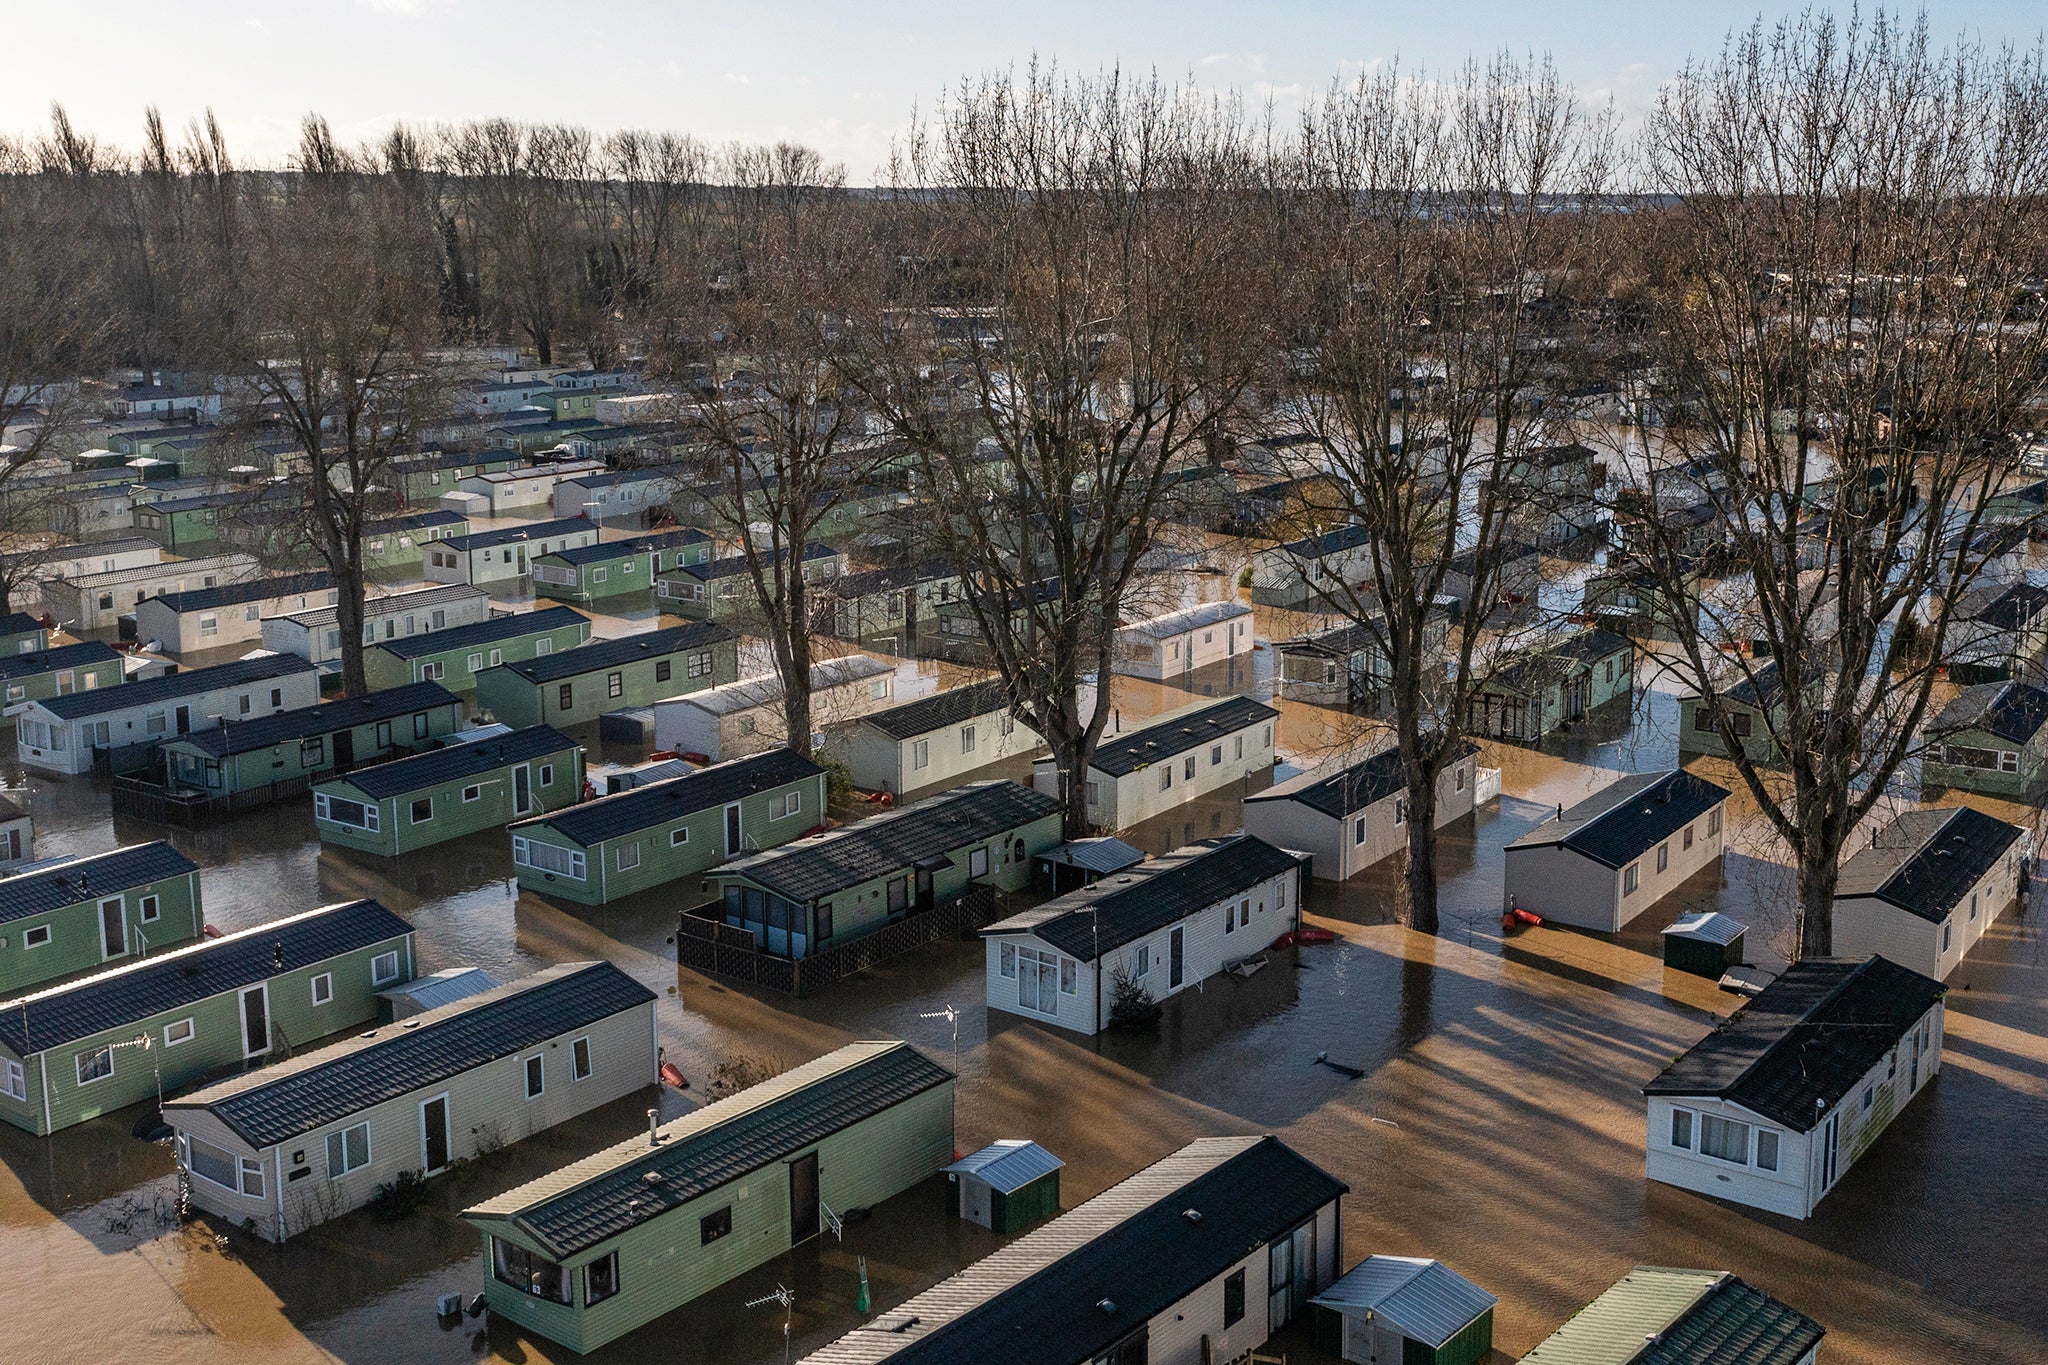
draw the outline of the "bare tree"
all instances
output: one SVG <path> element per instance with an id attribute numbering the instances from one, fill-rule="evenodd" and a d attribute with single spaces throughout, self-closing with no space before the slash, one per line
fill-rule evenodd
<path id="1" fill-rule="evenodd" d="M 1085 773 L 1111 711 L 1112 644 L 1120 613 L 1172 510 L 1178 468 L 1203 460 L 1208 436 L 1237 404 L 1270 354 L 1271 336 L 1247 276 L 1264 258 L 1265 218 L 1247 209 L 1261 191 L 1256 140 L 1235 104 L 1115 73 L 1075 80 L 1036 66 L 963 84 L 932 121 L 915 125 L 896 163 L 891 248 L 904 263 L 886 302 L 861 318 L 848 370 L 917 459 L 928 504 L 924 531 L 960 571 L 966 603 L 1017 716 L 1047 740 L 1057 764 L 1069 838 L 1088 830 Z M 1100 680 L 1084 710 L 1083 680 Z"/>
<path id="2" fill-rule="evenodd" d="M 293 174 L 246 178 L 234 248 L 216 261 L 217 353 L 238 386 L 244 425 L 270 425 L 299 445 L 291 484 L 303 509 L 312 549 L 337 588 L 344 692 L 357 696 L 368 690 L 363 661 L 364 530 L 385 509 L 385 482 L 391 456 L 415 447 L 420 424 L 439 415 L 444 387 L 429 354 L 441 336 L 437 252 L 432 222 L 370 156 L 338 147 L 323 120 L 306 119 Z"/>
<path id="3" fill-rule="evenodd" d="M 1647 516 L 1640 563 L 1681 628 L 1666 663 L 1696 697 L 1682 723 L 1715 737 L 1797 867 L 1801 955 L 1832 952 L 1832 901 L 1845 844 L 1911 755 L 1945 658 L 1952 612 L 1998 550 L 1983 535 L 1984 502 L 2011 464 L 2015 433 L 2044 373 L 2039 282 L 2048 209 L 2039 192 L 2048 168 L 2048 89 L 2042 56 L 1932 47 L 1924 26 L 1810 15 L 1733 37 L 1720 56 L 1669 85 L 1643 131 L 1648 188 L 1674 199 L 1638 223 L 1655 331 L 1644 342 L 1656 368 L 1636 378 L 1631 427 L 1632 484 L 1648 504 L 1705 503 L 1725 540 L 1728 583 L 1704 587 L 1672 542 L 1671 517 Z"/>
<path id="4" fill-rule="evenodd" d="M 1292 552 L 1311 603 L 1357 627 L 1375 655 L 1407 786 L 1406 912 L 1417 929 L 1438 927 L 1437 783 L 1463 750 L 1468 704 L 1500 650 L 1489 620 L 1502 591 L 1503 548 L 1526 513 L 1543 510 L 1548 493 L 1540 396 L 1559 384 L 1568 314 L 1536 305 L 1570 298 L 1593 254 L 1612 141 L 1608 122 L 1588 115 L 1549 63 L 1501 57 L 1445 83 L 1393 69 L 1333 90 L 1305 116 L 1292 168 L 1284 312 L 1301 330 L 1277 420 L 1299 424 L 1332 477 L 1307 485 L 1314 520 L 1349 524 L 1340 537 L 1357 559 L 1332 562 L 1321 539 Z M 1470 560 L 1463 607 L 1445 637 L 1443 597 L 1452 565 Z"/>

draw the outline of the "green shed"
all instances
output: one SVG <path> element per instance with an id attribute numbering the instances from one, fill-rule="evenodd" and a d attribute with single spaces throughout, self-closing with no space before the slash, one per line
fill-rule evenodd
<path id="1" fill-rule="evenodd" d="M 1728 916 L 1713 912 L 1702 912 L 1683 917 L 1662 931 L 1664 964 L 1673 969 L 1717 980 L 1731 967 L 1741 965 L 1744 960 L 1746 926 Z"/>
<path id="2" fill-rule="evenodd" d="M 1065 1163 L 1035 1142 L 1004 1138 L 946 1167 L 950 1195 L 960 1217 L 1005 1235 L 1018 1234 L 1060 1213 L 1060 1171 Z"/>
<path id="3" fill-rule="evenodd" d="M 1491 1357 L 1495 1297 L 1434 1259 L 1376 1255 L 1370 1256 L 1310 1301 L 1315 1309 L 1314 1331 L 1317 1347 L 1359 1365 L 1397 1361 L 1404 1365 L 1470 1365 Z"/>

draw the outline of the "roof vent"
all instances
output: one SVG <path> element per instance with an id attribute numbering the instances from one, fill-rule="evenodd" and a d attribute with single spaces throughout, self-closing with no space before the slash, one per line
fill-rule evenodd
<path id="1" fill-rule="evenodd" d="M 650 1170 L 642 1174 L 642 1178 L 645 1183 L 651 1186 L 657 1186 L 664 1182 L 664 1174 L 657 1170 Z"/>
<path id="2" fill-rule="evenodd" d="M 1198 1209 L 1189 1208 L 1182 1211 L 1182 1216 L 1189 1224 L 1199 1224 L 1202 1220 L 1202 1214 Z"/>
<path id="3" fill-rule="evenodd" d="M 1104 1298 L 1097 1302 L 1095 1306 L 1097 1310 L 1107 1316 L 1113 1316 L 1117 1311 L 1117 1305 L 1112 1299 Z"/>

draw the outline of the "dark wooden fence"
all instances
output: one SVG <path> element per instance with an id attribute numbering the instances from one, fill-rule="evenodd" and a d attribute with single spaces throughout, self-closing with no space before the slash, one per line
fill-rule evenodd
<path id="1" fill-rule="evenodd" d="M 118 776 L 113 779 L 110 802 L 115 813 L 149 821 L 191 828 L 227 818 L 241 811 L 264 806 L 309 792 L 313 779 L 304 776 L 287 779 L 245 792 L 216 795 L 177 789 L 131 777 Z"/>
<path id="2" fill-rule="evenodd" d="M 758 947 L 752 931 L 722 923 L 722 907 L 716 902 L 681 913 L 676 941 L 679 964 L 709 975 L 800 996 L 946 937 L 966 937 L 1002 916 L 1005 898 L 994 887 L 976 886 L 956 900 L 924 910 L 798 960 L 771 954 Z"/>

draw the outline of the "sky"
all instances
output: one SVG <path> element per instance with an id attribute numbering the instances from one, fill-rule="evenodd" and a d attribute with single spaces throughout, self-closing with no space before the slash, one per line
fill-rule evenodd
<path id="1" fill-rule="evenodd" d="M 239 164 L 279 163 L 290 153 L 302 115 L 318 111 L 346 141 L 372 140 L 396 121 L 431 123 L 489 116 L 687 131 L 711 143 L 798 139 L 846 166 L 853 183 L 873 183 L 894 136 L 918 108 L 929 109 L 959 78 L 1046 58 L 1087 73 L 1116 64 L 1235 91 L 1284 111 L 1345 73 L 1398 59 L 1404 68 L 1442 69 L 1500 49 L 1552 54 L 1568 81 L 1629 117 L 1641 113 L 1689 55 L 1711 57 L 1729 31 L 1797 8 L 1768 0 L 1737 4 L 1697 0 L 1423 0 L 1231 4 L 1210 0 L 1032 0 L 998 5 L 917 0 L 764 0 L 567 3 L 514 0 L 152 0 L 146 3 L 17 1 L 0 91 L 0 133 L 29 134 L 45 129 L 53 100 L 87 133 L 133 147 L 147 106 L 156 105 L 175 134 L 211 107 Z M 1935 0 L 1927 9 L 1936 36 L 2033 46 L 2048 19 L 2038 0 Z"/>

